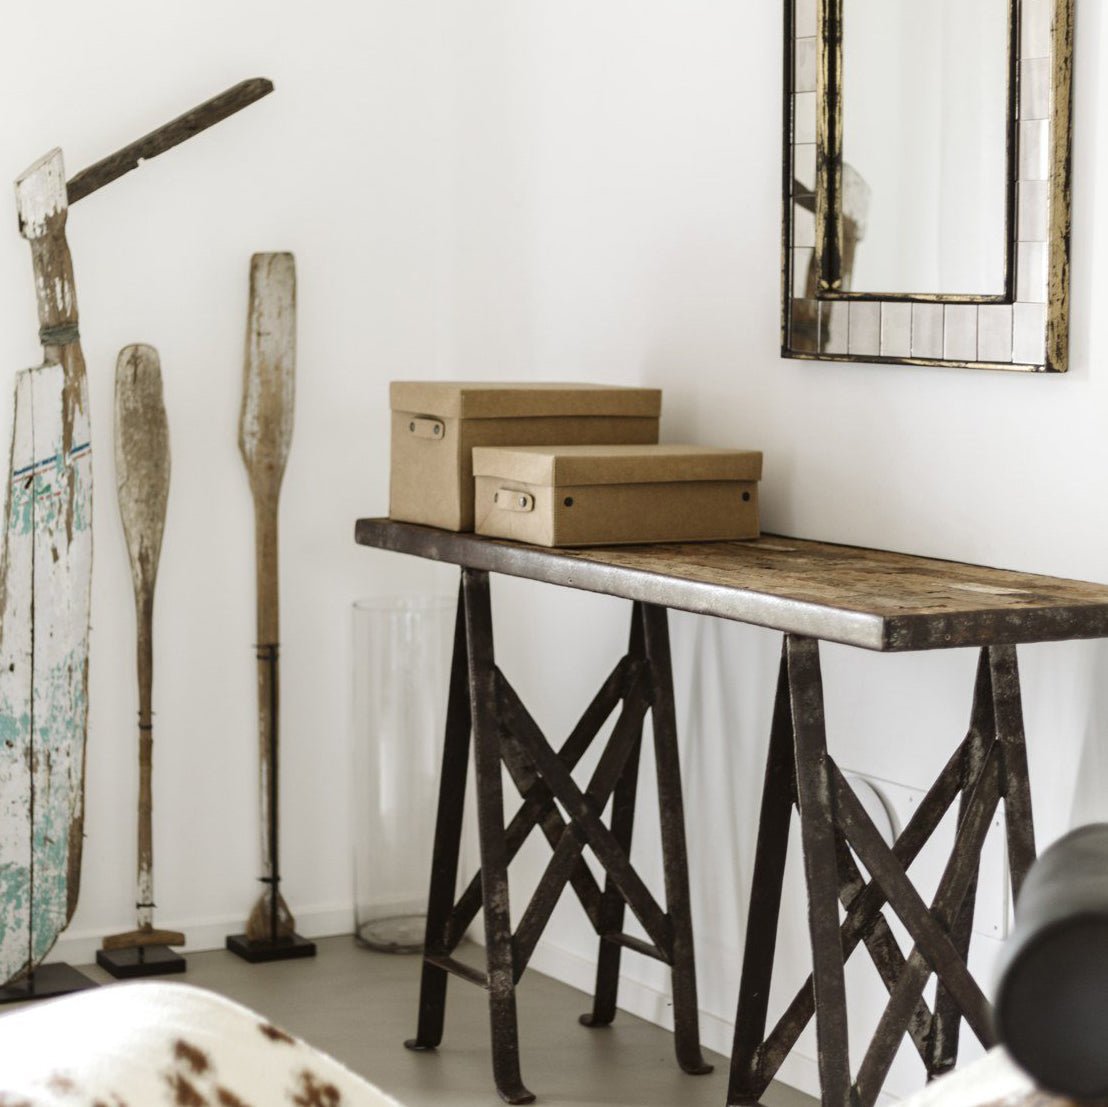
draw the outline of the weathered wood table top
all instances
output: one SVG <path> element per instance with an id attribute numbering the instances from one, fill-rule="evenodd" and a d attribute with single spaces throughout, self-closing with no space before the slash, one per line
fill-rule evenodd
<path id="1" fill-rule="evenodd" d="M 358 520 L 355 539 L 360 544 L 486 571 L 521 577 L 738 621 L 779 631 L 881 651 L 903 651 L 1108 637 L 1108 586 L 882 551 L 767 535 L 750 541 L 602 547 L 554 550 L 378 518 Z"/>

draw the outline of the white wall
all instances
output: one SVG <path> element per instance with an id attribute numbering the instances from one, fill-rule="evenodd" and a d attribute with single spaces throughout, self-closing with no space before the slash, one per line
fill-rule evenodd
<path id="1" fill-rule="evenodd" d="M 132 597 L 114 490 L 112 395 L 116 353 L 126 342 L 149 341 L 161 350 L 174 468 L 156 609 L 156 889 L 161 922 L 181 925 L 194 941 L 215 942 L 242 925 L 257 891 L 253 516 L 237 439 L 249 256 L 255 250 L 293 249 L 298 262 L 300 327 L 296 429 L 282 500 L 284 859 L 287 897 L 309 932 L 348 927 L 350 871 L 347 789 L 348 605 L 357 596 L 428 576 L 398 561 L 378 566 L 352 543 L 354 518 L 386 505 L 386 383 L 391 376 L 427 374 L 452 363 L 443 335 L 447 316 L 448 161 L 443 140 L 450 105 L 442 78 L 453 58 L 439 3 L 345 4 L 195 3 L 174 6 L 122 1 L 96 4 L 62 3 L 52 18 L 29 5 L 9 14 L 2 64 L 3 176 L 9 180 L 54 143 L 62 146 L 72 173 L 248 75 L 269 75 L 278 87 L 271 97 L 74 206 L 69 219 L 93 412 L 96 534 L 86 855 L 81 901 L 72 934 L 99 934 L 133 926 L 135 754 Z M 11 373 L 39 360 L 29 257 L 9 199 L 7 233 L 0 242 L 1 360 Z M 5 424 L 10 418 L 7 386 L 0 389 Z"/>
<path id="2" fill-rule="evenodd" d="M 255 896 L 251 534 L 248 492 L 235 446 L 247 258 L 252 249 L 295 249 L 301 281 L 299 412 L 283 508 L 286 877 L 289 900 L 316 932 L 340 928 L 349 900 L 346 786 L 347 604 L 359 593 L 452 584 L 451 575 L 351 545 L 352 519 L 386 507 L 385 382 L 399 376 L 564 377 L 665 387 L 664 437 L 764 448 L 766 529 L 1092 579 L 1108 579 L 1102 505 L 1108 501 L 1108 329 L 1092 313 L 1108 294 L 1103 268 L 1106 95 L 1097 71 L 1108 58 L 1101 8 L 1082 4 L 1078 28 L 1072 372 L 1053 379 L 938 369 L 782 362 L 778 355 L 781 16 L 777 5 L 703 0 L 526 0 L 190 4 L 188 16 L 120 0 L 94 5 L 64 4 L 48 50 L 16 50 L 47 35 L 38 13 L 10 14 L 4 61 L 5 161 L 9 178 L 54 142 L 75 169 L 243 75 L 266 73 L 279 85 L 274 97 L 77 206 L 70 218 L 92 386 L 99 486 L 86 874 L 75 932 L 94 935 L 130 925 L 133 744 L 130 589 L 113 498 L 109 441 L 112 363 L 122 343 L 149 340 L 162 350 L 176 464 L 158 605 L 157 861 L 161 920 L 216 939 Z M 768 633 L 678 615 L 673 621 L 706 1040 L 726 1046 L 735 999 L 757 806 L 779 641 Z M 972 654 L 884 658 L 832 647 L 823 651 L 832 752 L 847 766 L 909 786 L 925 786 L 966 728 L 974 666 Z M 1095 643 L 1022 650 L 1039 842 L 1046 843 L 1074 823 L 1108 816 L 1108 649 Z M 626 611 L 616 602 L 505 580 L 495 584 L 503 667 L 552 733 L 564 732 L 623 643 Z M 27 252 L 13 230 L 0 246 L 3 359 L 13 370 L 37 358 Z M 587 980 L 594 945 L 576 909 L 566 902 L 537 962 L 569 979 Z M 664 976 L 629 954 L 626 999 L 664 1018 Z M 781 948 L 803 975 L 803 916 L 791 895 Z M 636 854 L 655 879 L 653 823 L 645 802 Z M 897 1069 L 892 1090 L 905 1092 L 919 1077 L 908 1064 Z M 546 849 L 534 846 L 520 886 L 537 877 Z M 811 1069 L 798 1061 L 789 1077 L 810 1087 Z"/>

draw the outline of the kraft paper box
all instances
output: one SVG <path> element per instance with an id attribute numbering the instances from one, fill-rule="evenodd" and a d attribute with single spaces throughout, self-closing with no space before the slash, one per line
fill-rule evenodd
<path id="1" fill-rule="evenodd" d="M 762 469 L 762 453 L 679 445 L 476 448 L 473 459 L 476 491 L 476 529 L 479 534 L 546 546 L 575 546 L 744 539 L 759 536 L 758 487 Z"/>
<path id="2" fill-rule="evenodd" d="M 661 401 L 661 390 L 564 383 L 411 382 L 391 383 L 392 428 L 390 492 L 390 515 L 393 519 L 464 531 L 474 528 L 472 450 L 482 446 L 617 443 L 657 443 Z"/>

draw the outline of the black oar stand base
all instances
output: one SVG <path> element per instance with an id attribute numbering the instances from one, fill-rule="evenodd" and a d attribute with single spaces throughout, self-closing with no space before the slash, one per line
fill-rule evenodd
<path id="1" fill-rule="evenodd" d="M 28 977 L 0 988 L 0 1005 L 56 997 L 97 987 L 97 983 L 64 962 L 38 966 Z"/>
<path id="2" fill-rule="evenodd" d="M 260 963 L 293 959 L 315 956 L 317 951 L 315 943 L 295 934 L 288 938 L 271 941 L 250 941 L 244 933 L 226 937 L 226 948 L 233 953 L 251 963 Z"/>
<path id="3" fill-rule="evenodd" d="M 186 972 L 186 959 L 165 945 L 152 945 L 110 950 L 98 950 L 96 959 L 98 966 L 117 979 L 130 979 Z"/>

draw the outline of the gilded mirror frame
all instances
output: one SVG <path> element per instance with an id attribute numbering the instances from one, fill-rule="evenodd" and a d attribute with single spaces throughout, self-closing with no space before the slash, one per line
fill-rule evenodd
<path id="1" fill-rule="evenodd" d="M 782 355 L 798 359 L 929 365 L 1064 373 L 1068 366 L 1073 0 L 1009 0 L 1008 178 L 1004 291 L 1001 295 L 879 294 L 843 290 L 840 268 L 853 244 L 842 202 L 841 120 L 842 0 L 785 0 L 784 163 L 783 182 Z"/>

